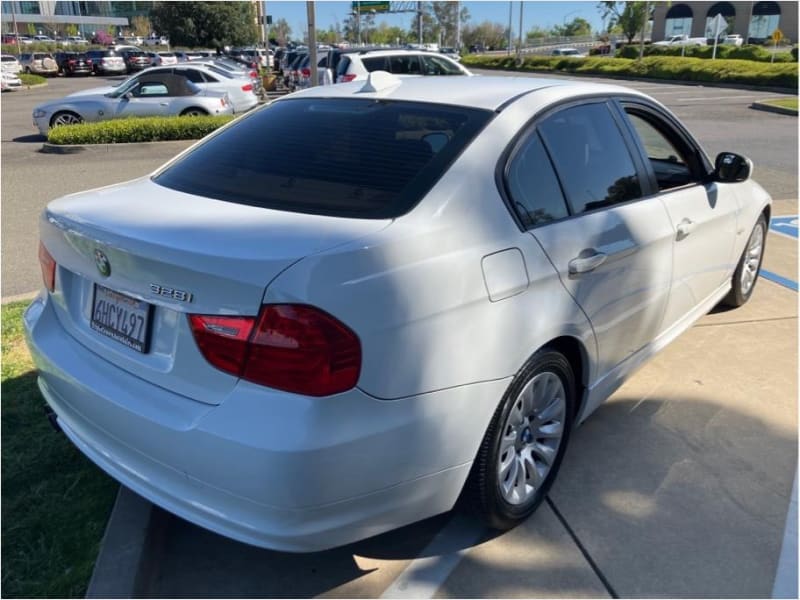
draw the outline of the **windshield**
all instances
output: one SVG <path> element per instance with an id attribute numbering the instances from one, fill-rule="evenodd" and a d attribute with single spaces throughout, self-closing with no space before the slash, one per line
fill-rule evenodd
<path id="1" fill-rule="evenodd" d="M 187 193 L 242 204 L 288 211 L 362 218 L 393 218 L 410 210 L 430 189 L 465 147 L 494 115 L 491 111 L 431 104 L 360 99 L 301 98 L 276 102 L 240 119 L 232 126 L 213 136 L 155 176 L 154 181 L 160 185 Z M 275 140 L 281 140 L 279 151 L 267 151 Z"/>

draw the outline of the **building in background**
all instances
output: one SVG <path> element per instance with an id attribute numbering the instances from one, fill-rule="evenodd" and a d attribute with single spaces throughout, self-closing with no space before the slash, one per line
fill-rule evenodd
<path id="1" fill-rule="evenodd" d="M 690 37 L 712 37 L 710 23 L 717 14 L 721 14 L 729 24 L 726 34 L 739 34 L 750 43 L 765 43 L 776 29 L 780 30 L 784 38 L 794 43 L 798 42 L 798 3 L 794 0 L 780 2 L 776 1 L 698 2 L 684 2 L 658 3 L 654 11 L 652 40 L 658 41 L 674 35 L 686 34 Z"/>
<path id="2" fill-rule="evenodd" d="M 130 20 L 136 16 L 148 16 L 153 5 L 151 0 L 126 1 L 100 0 L 94 1 L 90 0 L 82 1 L 73 0 L 7 1 L 3 0 L 0 14 L 3 32 L 14 32 L 14 21 L 20 35 L 26 35 L 31 29 L 49 36 L 63 35 L 68 26 L 77 26 L 79 32 L 86 38 L 90 38 L 98 31 L 105 31 L 115 36 L 126 32 L 130 25 Z"/>

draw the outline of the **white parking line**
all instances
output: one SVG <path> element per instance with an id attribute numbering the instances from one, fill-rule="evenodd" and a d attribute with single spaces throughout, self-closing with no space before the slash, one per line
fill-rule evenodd
<path id="1" fill-rule="evenodd" d="M 436 536 L 420 554 L 421 558 L 414 559 L 399 576 L 384 592 L 381 597 L 385 599 L 415 598 L 426 599 L 432 598 L 456 567 L 468 550 L 479 541 L 486 531 L 485 527 L 475 520 L 458 513 Z"/>
<path id="2" fill-rule="evenodd" d="M 795 473 L 792 495 L 787 514 L 783 543 L 779 560 L 771 598 L 798 598 L 798 490 L 797 473 Z"/>

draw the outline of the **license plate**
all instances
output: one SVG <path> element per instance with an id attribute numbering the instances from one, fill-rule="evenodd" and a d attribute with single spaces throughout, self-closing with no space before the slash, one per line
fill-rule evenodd
<path id="1" fill-rule="evenodd" d="M 144 353 L 148 352 L 149 346 L 150 319 L 152 307 L 149 303 L 133 298 L 95 283 L 90 324 L 91 328 L 134 350 Z"/>

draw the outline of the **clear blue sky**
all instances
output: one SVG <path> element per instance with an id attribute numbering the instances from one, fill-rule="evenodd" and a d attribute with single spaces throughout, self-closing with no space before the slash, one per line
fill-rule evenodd
<path id="1" fill-rule="evenodd" d="M 602 29 L 603 23 L 596 2 L 554 1 L 545 2 L 532 0 L 523 2 L 523 31 L 527 31 L 534 26 L 547 28 L 567 22 L 577 17 L 583 18 L 590 22 L 595 31 Z M 520 1 L 501 1 L 465 1 L 461 3 L 469 9 L 471 23 L 478 23 L 487 20 L 497 22 L 507 26 L 509 15 L 509 4 L 511 4 L 512 22 L 512 31 L 518 32 L 519 23 Z M 307 26 L 306 2 L 301 0 L 266 0 L 267 14 L 272 15 L 274 21 L 281 18 L 286 19 L 292 30 L 292 39 L 301 39 Z M 337 21 L 343 23 L 351 9 L 351 2 L 316 0 L 315 5 L 317 29 L 326 29 Z M 384 21 L 390 25 L 398 25 L 405 28 L 410 28 L 414 17 L 413 12 L 404 14 L 379 14 L 376 19 L 376 25 Z"/>

